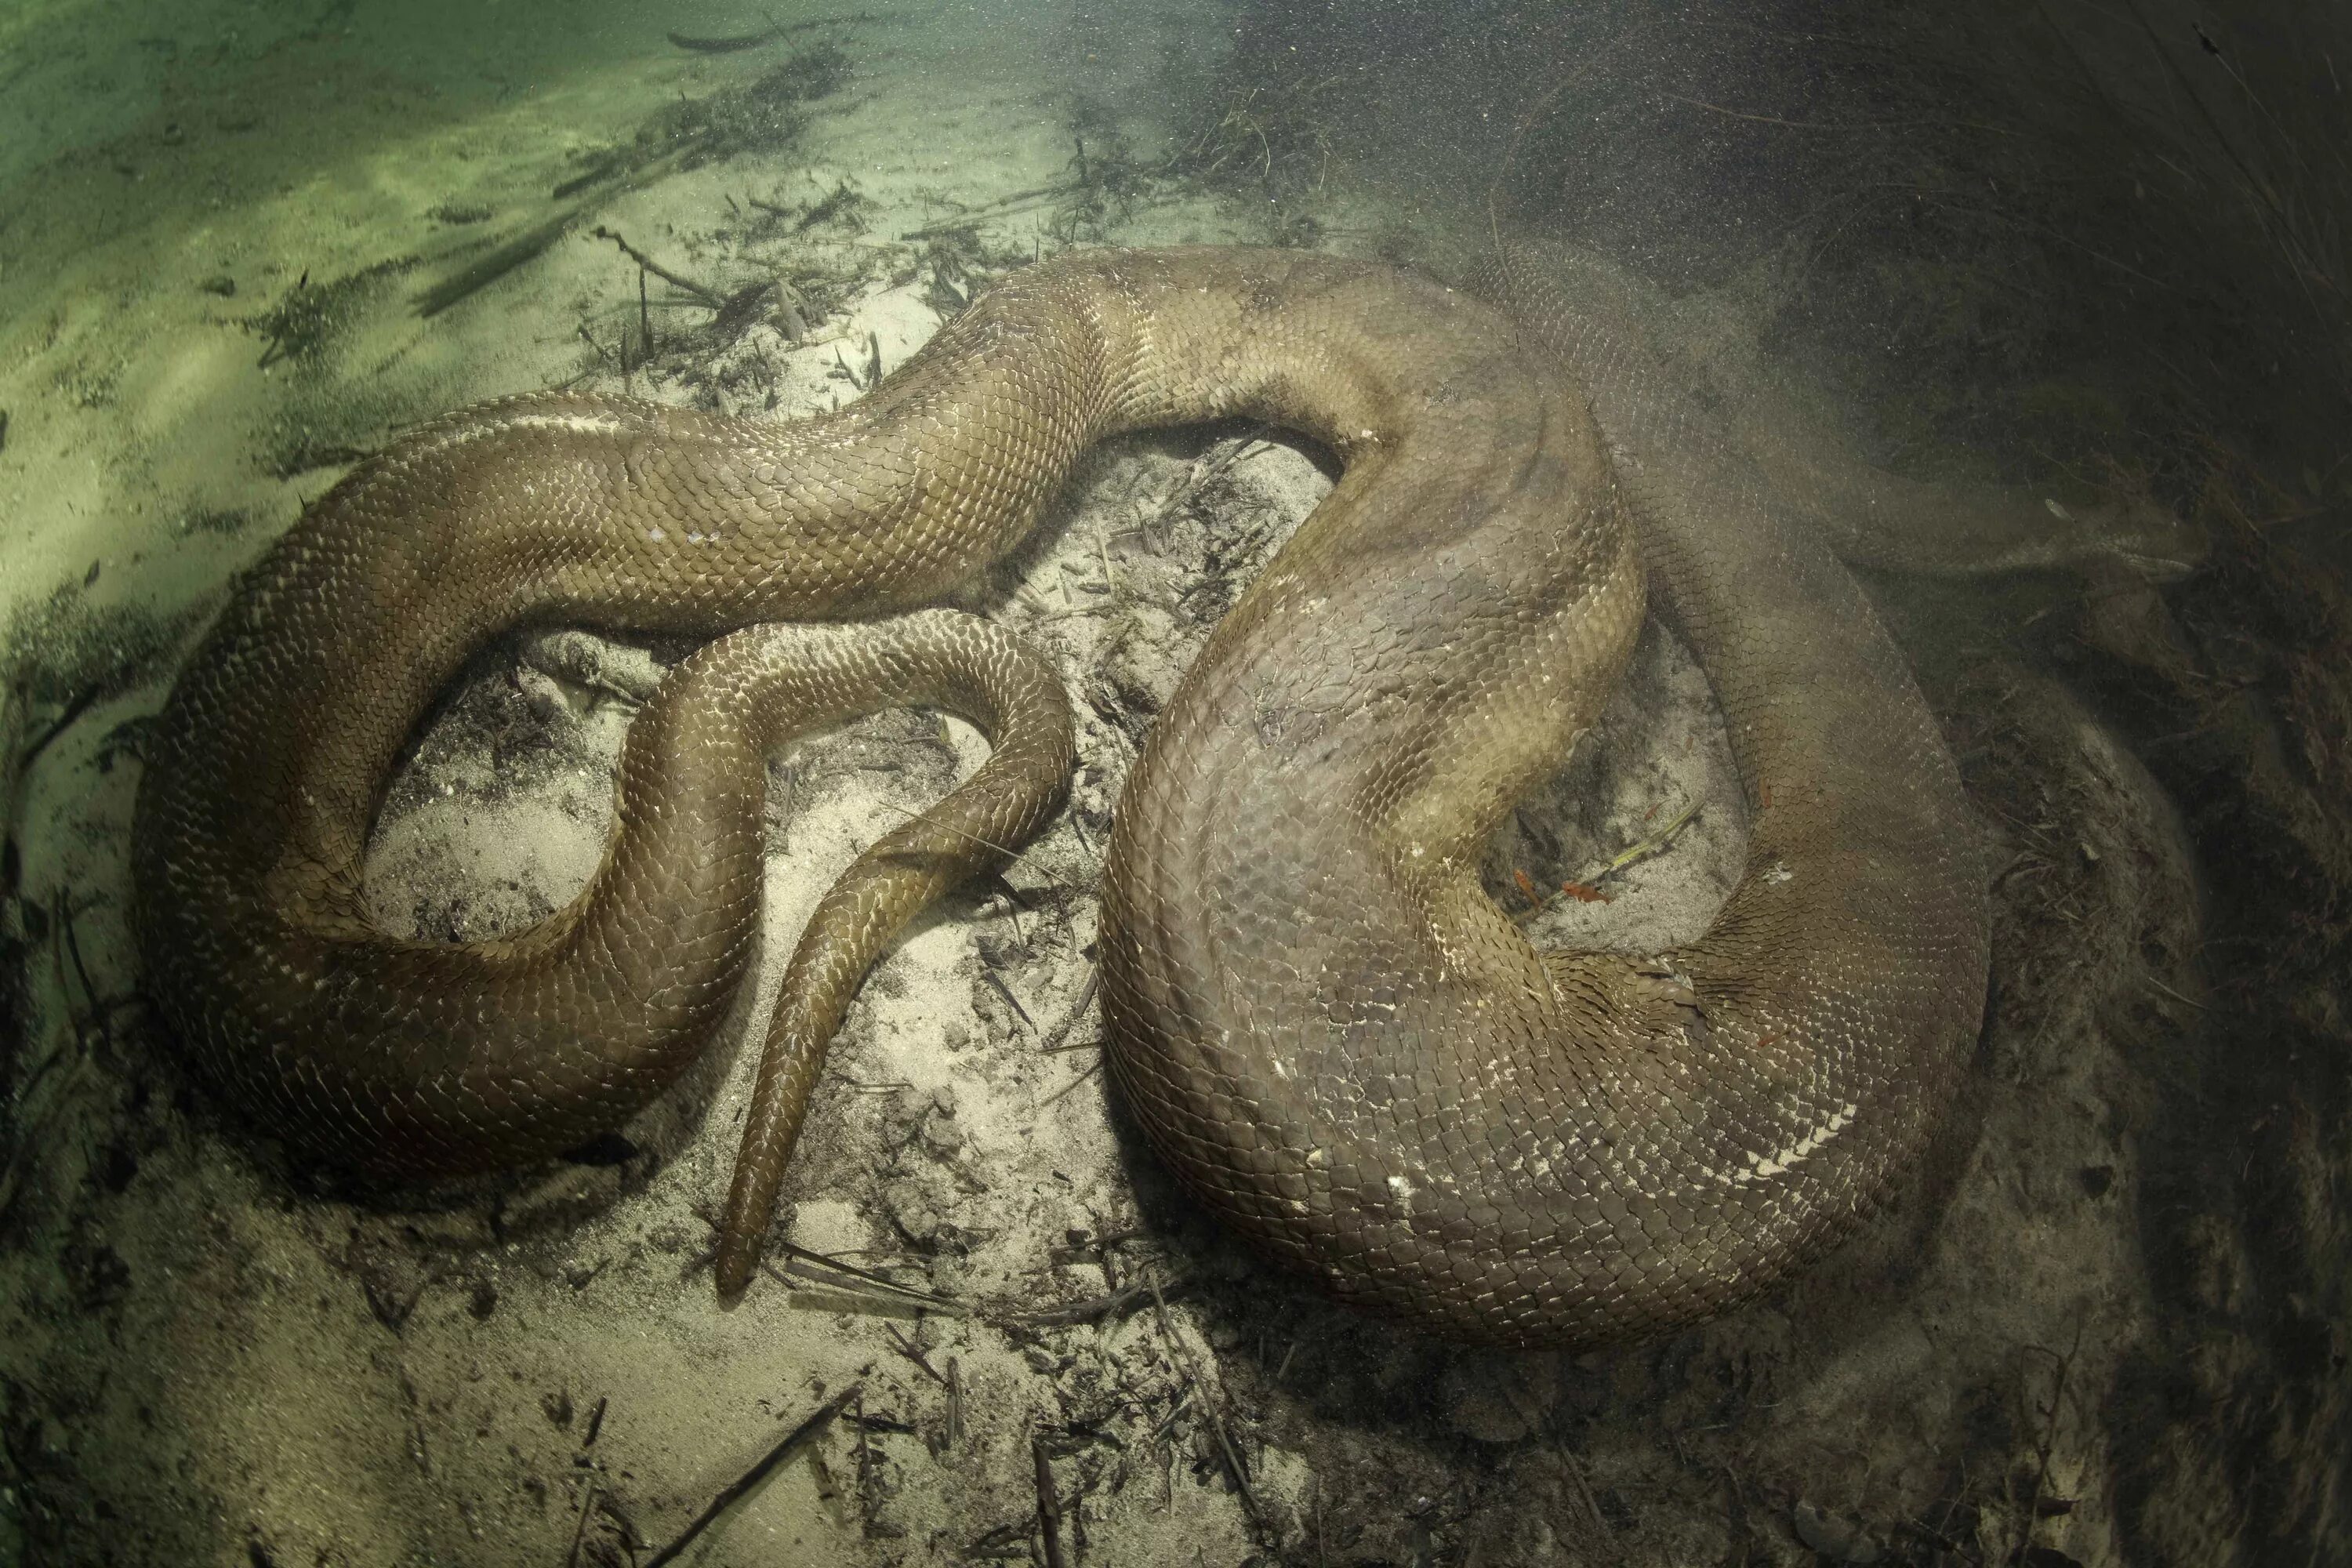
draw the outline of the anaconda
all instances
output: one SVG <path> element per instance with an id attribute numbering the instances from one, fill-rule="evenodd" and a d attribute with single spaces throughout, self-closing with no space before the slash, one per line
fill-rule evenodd
<path id="1" fill-rule="evenodd" d="M 1305 434 L 1339 458 L 1340 479 L 1215 631 L 1163 711 L 1118 803 L 1102 879 L 1102 991 L 1112 1071 L 1129 1109 L 1187 1187 L 1256 1245 L 1345 1298 L 1454 1338 L 1586 1345 L 1690 1322 L 1769 1287 L 1852 1228 L 1924 1147 L 1965 1071 L 1987 982 L 1987 907 L 1957 772 L 1900 653 L 1827 544 L 1767 501 L 1757 468 L 1662 384 L 1637 342 L 1549 285 L 1527 252 L 1504 253 L 1503 308 L 1388 267 L 1297 252 L 1203 249 L 1068 253 L 999 283 L 864 399 L 828 416 L 779 425 L 583 395 L 528 395 L 457 412 L 396 440 L 322 497 L 243 582 L 182 676 L 152 735 L 133 844 L 149 983 L 205 1076 L 276 1133 L 366 1172 L 432 1177 L 540 1160 L 621 1121 L 673 1080 L 719 1025 L 754 951 L 763 752 L 793 729 L 885 702 L 950 706 L 992 731 L 996 752 L 956 794 L 861 857 L 803 933 L 771 1029 L 721 1239 L 721 1289 L 747 1282 L 828 1039 L 869 965 L 923 901 L 1015 847 L 1057 808 L 1072 754 L 1067 702 L 1053 672 L 992 626 L 921 607 L 1016 544 L 1084 447 L 1117 432 L 1240 415 Z M 635 721 L 619 773 L 615 829 L 600 869 L 571 905 L 512 940 L 454 946 L 393 939 L 362 914 L 362 856 L 386 777 L 431 699 L 491 637 L 532 623 L 713 636 Z M 1654 597 L 1692 647 L 1719 696 L 1753 816 L 1748 870 L 1700 941 L 1641 957 L 1537 951 L 1481 891 L 1475 868 L 1495 825 L 1594 721 Z"/>

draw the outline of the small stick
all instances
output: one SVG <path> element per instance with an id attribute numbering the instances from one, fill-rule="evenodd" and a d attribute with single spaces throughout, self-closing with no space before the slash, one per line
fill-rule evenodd
<path id="1" fill-rule="evenodd" d="M 1061 1510 L 1043 1433 L 1033 1429 L 1031 1442 L 1034 1475 L 1037 1500 L 1037 1519 L 1043 1536 L 1045 1568 L 1066 1568 L 1061 1543 Z"/>
<path id="2" fill-rule="evenodd" d="M 14 761 L 14 772 L 20 777 L 28 771 L 40 753 L 95 704 L 105 686 L 102 682 L 89 687 L 70 700 L 58 715 L 26 742 Z"/>
<path id="3" fill-rule="evenodd" d="M 870 1441 L 866 1423 L 862 1389 L 856 1397 L 854 1421 L 857 1430 L 856 1470 L 861 1516 L 871 1521 L 873 1511 L 870 1483 L 872 1466 Z"/>
<path id="4" fill-rule="evenodd" d="M 1254 1489 L 1246 1468 L 1226 1431 L 1220 1400 L 1208 1392 L 1208 1384 L 1192 1352 L 1177 1337 L 1167 1316 L 1165 1292 L 1155 1278 L 1149 1282 L 1159 1328 L 1172 1355 L 1187 1368 L 1188 1384 L 1204 1391 L 1203 1413 L 1243 1505 L 1244 1514 L 1255 1529 L 1265 1529 L 1266 1521 L 1262 1504 Z"/>
<path id="5" fill-rule="evenodd" d="M 885 1325 L 887 1331 L 899 1353 L 916 1365 L 927 1375 L 945 1387 L 948 1380 L 931 1365 L 919 1348 L 901 1333 L 895 1323 Z"/>
<path id="6" fill-rule="evenodd" d="M 1082 1048 L 1099 1043 L 1091 1041 L 1074 1045 L 1065 1043 L 1094 998 L 1099 986 L 1099 966 L 1091 966 L 1076 1000 L 1042 1045 L 1043 1052 L 1048 1054 Z"/>
<path id="7" fill-rule="evenodd" d="M 1019 858 L 1023 852 L 972 833 L 930 816 L 927 813 L 902 806 L 888 801 L 877 802 L 886 808 L 896 811 L 913 821 L 919 821 L 927 826 L 939 828 L 992 849 L 1011 858 Z M 1068 886 L 1058 878 L 1038 868 L 1031 868 L 1058 886 Z"/>
<path id="8" fill-rule="evenodd" d="M 1101 1296 L 1076 1302 L 1020 1313 L 1014 1321 L 1031 1327 L 1064 1326 L 1129 1314 L 1155 1300 L 1164 1300 L 1166 1295 L 1183 1291 L 1190 1281 L 1181 1277 L 1163 1287 L 1149 1279 Z"/>
<path id="9" fill-rule="evenodd" d="M 581 215 L 576 206 L 567 207 L 488 251 L 463 268 L 413 295 L 410 303 L 419 318 L 432 318 L 543 253 L 576 222 Z"/>
<path id="10" fill-rule="evenodd" d="M 727 1488 L 723 1488 L 700 1514 L 669 1544 L 646 1561 L 643 1568 L 660 1568 L 677 1560 L 684 1551 L 729 1508 L 740 1499 L 794 1452 L 813 1440 L 845 1409 L 862 1397 L 862 1384 L 853 1384 L 811 1415 Z"/>
<path id="11" fill-rule="evenodd" d="M 1036 1025 L 997 972 L 982 959 L 983 976 L 1008 1004 L 1034 1036 L 1039 1033 Z"/>
<path id="12" fill-rule="evenodd" d="M 1156 1442 L 1167 1435 L 1176 1422 L 1189 1407 L 1195 1387 L 1189 1377 L 1168 1413 L 1155 1427 L 1150 1435 L 1150 1440 Z"/>
<path id="13" fill-rule="evenodd" d="M 1014 931 L 1016 941 L 1025 949 L 1027 945 L 1027 938 L 1020 919 L 1020 900 L 1017 891 L 999 875 L 992 879 L 1003 895 L 1007 917 Z"/>
<path id="14" fill-rule="evenodd" d="M 92 984 L 80 950 L 70 900 L 62 886 L 58 890 L 55 902 L 56 921 L 61 933 L 64 947 L 90 1011 L 89 1021 L 96 1024 L 101 1038 L 110 1043 L 110 1010 L 101 1002 Z"/>
<path id="15" fill-rule="evenodd" d="M 961 1304 L 935 1292 L 907 1286 L 880 1274 L 869 1271 L 785 1241 L 771 1241 L 769 1247 L 793 1258 L 814 1263 L 932 1306 L 940 1310 L 960 1313 L 964 1310 Z"/>
<path id="16" fill-rule="evenodd" d="M 576 1568 L 586 1524 L 593 1511 L 599 1490 L 596 1481 L 592 1478 L 588 1483 L 583 1495 L 583 1500 L 565 1562 L 565 1568 Z"/>
<path id="17" fill-rule="evenodd" d="M 667 41 L 679 49 L 701 53 L 722 53 L 736 52 L 760 47 L 772 41 L 780 35 L 775 29 L 755 34 L 721 37 L 697 37 L 671 31 L 667 34 Z"/>
<path id="18" fill-rule="evenodd" d="M 947 1405 L 946 1442 L 950 1448 L 961 1441 L 963 1426 L 963 1403 L 959 1358 L 950 1356 L 948 1361 L 946 1379 Z"/>
<path id="19" fill-rule="evenodd" d="M 715 309 L 724 306 L 725 299 L 713 289 L 667 269 L 632 246 L 618 233 L 601 226 L 592 231 L 593 237 L 611 241 L 643 269 L 663 279 Z"/>
<path id="20" fill-rule="evenodd" d="M 1098 1058 L 1076 1079 L 1041 1103 L 1041 1109 L 1054 1105 L 1085 1083 L 1103 1068 L 1103 1060 Z"/>
<path id="21" fill-rule="evenodd" d="M 1659 830 L 1620 852 L 1597 874 L 1581 879 L 1583 885 L 1590 887 L 1618 874 L 1641 860 L 1664 850 L 1673 840 L 1699 813 L 1703 803 L 1695 801 Z"/>
<path id="22" fill-rule="evenodd" d="M 584 321 L 578 324 L 578 335 L 604 363 L 610 364 L 614 363 L 612 355 L 607 353 L 591 332 L 587 324 Z"/>
<path id="23" fill-rule="evenodd" d="M 641 353 L 649 359 L 653 352 L 654 340 L 651 332 L 646 282 L 646 268 L 641 264 L 639 278 L 640 324 L 641 331 Z"/>
<path id="24" fill-rule="evenodd" d="M 2021 1534 L 2013 1560 L 2021 1559 L 2032 1534 L 2041 1502 L 2045 1494 L 2053 1454 L 2073 1363 L 2079 1352 L 2084 1329 L 2083 1320 L 2078 1318 L 2073 1346 L 2063 1358 L 2042 1346 L 2031 1347 L 2056 1361 L 2056 1373 L 2046 1424 L 2038 1443 L 2039 1461 L 2031 1496 L 2025 1510 Z"/>
<path id="25" fill-rule="evenodd" d="M 1206 1411 L 1211 1431 L 1244 1504 L 1244 1511 L 1254 1523 L 1263 1523 L 1260 1504 L 1253 1488 L 1246 1466 L 1233 1444 L 1220 1411 L 1213 1404 Z"/>
<path id="26" fill-rule="evenodd" d="M 1587 1480 L 1581 1465 L 1574 1455 L 1562 1450 L 1562 1455 L 1575 1487 L 1601 1538 L 1606 1540 L 1612 1533 Z"/>
<path id="27" fill-rule="evenodd" d="M 836 364 L 843 374 L 861 393 L 866 390 L 867 384 L 860 380 L 857 372 L 848 364 L 837 342 L 835 346 Z"/>
<path id="28" fill-rule="evenodd" d="M 1034 188 L 1014 193 L 992 203 L 971 209 L 955 218 L 904 233 L 899 237 L 902 242 L 934 238 L 958 232 L 995 217 L 1019 215 L 1014 209 L 1026 210 L 1023 204 L 1035 204 L 1072 194 L 1083 188 L 1080 184 L 1073 183 Z"/>

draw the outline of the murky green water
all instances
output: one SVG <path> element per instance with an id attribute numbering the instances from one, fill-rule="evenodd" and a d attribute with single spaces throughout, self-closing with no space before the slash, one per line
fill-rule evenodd
<path id="1" fill-rule="evenodd" d="M 2348 1559 L 2344 962 L 2352 836 L 2344 562 L 2347 161 L 2339 17 L 2284 5 L 2224 25 L 2180 8 L 1309 3 L 799 5 L 26 3 L 0 14 L 0 1562 L 299 1564 L 707 1563 L 2323 1563 Z M 764 954 L 707 1060 L 639 1116 L 549 1167 L 386 1193 L 318 1163 L 196 1073 L 143 976 L 129 845 L 149 723 L 241 574 L 362 458 L 447 408 L 549 388 L 783 422 L 852 404 L 995 284 L 1074 247 L 1219 243 L 1331 251 L 1468 281 L 1507 237 L 1567 247 L 1587 299 L 1855 570 L 1939 721 L 1978 817 L 1994 939 L 1983 1031 L 1962 1100 L 1882 1215 L 1758 1303 L 1670 1337 L 1571 1354 L 1457 1350 L 1353 1313 L 1230 1239 L 1172 1183 L 1101 1069 L 1097 879 L 1120 788 L 1184 668 L 1339 471 L 1333 452 L 1255 423 L 1139 434 L 1092 452 L 1017 552 L 961 592 L 1062 670 L 1080 732 L 1071 805 L 1000 878 L 951 894 L 883 959 L 835 1041 L 752 1291 L 722 1309 L 708 1265 L 766 1010 L 808 911 L 855 855 L 979 764 L 978 732 L 929 713 L 888 713 L 779 755 L 769 774 Z M 639 700 L 685 647 L 599 627 L 495 639 L 436 706 L 384 795 L 368 858 L 368 917 L 402 939 L 472 943 L 528 929 L 587 881 L 612 822 L 612 769 Z M 1612 707 L 1487 850 L 1486 892 L 1537 943 L 1654 954 L 1704 931 L 1746 866 L 1752 809 L 1704 668 L 1653 624 Z"/>

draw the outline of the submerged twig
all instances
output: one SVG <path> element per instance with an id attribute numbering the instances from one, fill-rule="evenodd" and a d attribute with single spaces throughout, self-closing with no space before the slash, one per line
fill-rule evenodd
<path id="1" fill-rule="evenodd" d="M 571 1544 L 565 1559 L 565 1568 L 576 1568 L 588 1520 L 593 1513 L 600 1489 L 593 1476 L 587 1484 Z"/>
<path id="2" fill-rule="evenodd" d="M 1037 1026 L 1028 1012 L 997 972 L 982 959 L 982 973 L 984 977 L 1006 1002 L 1034 1037 L 1039 1033 Z"/>
<path id="3" fill-rule="evenodd" d="M 900 1332 L 896 1324 L 885 1324 L 886 1330 L 898 1353 L 912 1363 L 935 1382 L 945 1387 L 948 1383 L 948 1379 L 931 1365 L 920 1348 Z"/>
<path id="4" fill-rule="evenodd" d="M 2056 1368 L 2051 1402 L 2046 1413 L 2046 1423 L 2037 1443 L 2038 1461 L 2032 1490 L 2023 1516 L 2021 1537 L 2010 1560 L 2016 1563 L 2024 1559 L 2047 1488 L 2052 1461 L 2072 1370 L 2082 1345 L 2084 1321 L 2078 1316 L 2073 1345 L 2063 1356 L 2041 1345 L 2027 1347 L 2053 1359 Z"/>
<path id="5" fill-rule="evenodd" d="M 1061 1542 L 1061 1508 L 1043 1433 L 1033 1428 L 1031 1438 L 1033 1470 L 1037 1500 L 1036 1519 L 1043 1539 L 1045 1568 L 1066 1568 Z"/>
<path id="6" fill-rule="evenodd" d="M 726 53 L 741 51 L 769 44 L 780 37 L 780 30 L 772 28 L 752 34 L 719 37 L 699 37 L 671 31 L 667 34 L 667 41 L 677 48 L 698 53 Z"/>
<path id="7" fill-rule="evenodd" d="M 632 246 L 619 233 L 599 225 L 592 233 L 593 237 L 610 241 L 640 268 L 693 296 L 713 309 L 723 308 L 727 301 L 718 291 L 668 269 Z"/>
<path id="8" fill-rule="evenodd" d="M 1664 850 L 1699 815 L 1703 802 L 1695 801 L 1656 832 L 1639 840 L 1616 855 L 1595 875 L 1582 879 L 1584 885 L 1590 886 L 1619 874 L 1638 862 Z"/>
<path id="9" fill-rule="evenodd" d="M 582 210 L 574 206 L 566 208 L 493 248 L 462 268 L 412 296 L 411 303 L 419 317 L 429 318 L 456 304 L 543 253 L 579 219 Z"/>
<path id="10" fill-rule="evenodd" d="M 674 47 L 691 52 L 710 54 L 739 52 L 761 46 L 800 33 L 825 26 L 870 22 L 877 19 L 872 12 L 864 12 L 806 19 L 788 24 L 775 24 L 759 32 L 740 35 L 698 36 L 669 31 L 665 37 Z"/>
<path id="11" fill-rule="evenodd" d="M 814 1264 L 861 1280 L 947 1314 L 962 1316 L 969 1310 L 951 1298 L 921 1288 L 908 1286 L 879 1274 L 784 1241 L 772 1241 L 769 1245 L 772 1249 L 796 1260 Z"/>
<path id="12" fill-rule="evenodd" d="M 1018 216 L 1083 189 L 1083 182 L 1070 182 L 1020 191 L 949 219 L 900 234 L 901 242 L 940 238 L 994 219 Z"/>
<path id="13" fill-rule="evenodd" d="M 39 755 L 97 702 L 110 681 L 95 682 L 74 696 L 56 717 L 27 739 L 13 759 L 3 759 L 18 777 L 27 773 Z"/>
<path id="14" fill-rule="evenodd" d="M 1102 1069 L 1104 1064 L 1102 1059 L 1098 1058 L 1085 1069 L 1079 1076 L 1041 1102 L 1041 1109 L 1054 1105 L 1087 1081 Z"/>
<path id="15" fill-rule="evenodd" d="M 1034 1310 L 1015 1315 L 1011 1321 L 1028 1327 L 1056 1327 L 1099 1321 L 1106 1318 L 1125 1317 L 1147 1305 L 1164 1301 L 1168 1296 L 1179 1294 L 1190 1288 L 1190 1279 L 1181 1275 L 1164 1284 L 1148 1275 L 1144 1279 L 1101 1296 L 1063 1305 Z"/>
<path id="16" fill-rule="evenodd" d="M 926 812 L 906 807 L 888 801 L 879 801 L 879 805 L 900 813 L 910 819 L 948 832 L 996 851 L 1011 859 L 1019 859 L 1023 852 L 939 820 Z M 1033 866 L 1037 874 L 1057 886 L 1068 886 L 1062 879 L 1043 868 Z"/>
<path id="17" fill-rule="evenodd" d="M 1083 1042 L 1076 1046 L 1066 1042 L 1098 991 L 1100 975 L 1098 965 L 1090 966 L 1086 979 L 1074 1003 L 1041 1044 L 1041 1052 L 1048 1054 L 1081 1048 L 1095 1042 Z"/>
<path id="18" fill-rule="evenodd" d="M 111 1043 L 110 1013 L 96 992 L 81 952 L 71 901 L 65 889 L 60 885 L 55 896 L 53 921 L 90 1012 L 87 1023 L 95 1023 L 101 1040 Z"/>
<path id="19" fill-rule="evenodd" d="M 660 1568 L 675 1561 L 711 1524 L 794 1452 L 813 1440 L 846 1407 L 862 1397 L 863 1384 L 856 1384 L 836 1395 L 803 1422 L 713 1499 L 672 1542 L 646 1561 L 643 1568 Z"/>

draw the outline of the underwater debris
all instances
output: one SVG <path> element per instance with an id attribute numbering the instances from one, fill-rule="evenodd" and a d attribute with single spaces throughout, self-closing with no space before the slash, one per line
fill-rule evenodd
<path id="1" fill-rule="evenodd" d="M 1336 75 L 1304 82 L 1238 84 L 1227 102 L 1170 162 L 1172 172 L 1206 180 L 1253 178 L 1267 185 L 1282 184 L 1319 192 L 1326 183 L 1335 148 L 1328 110 L 1337 89 L 1348 84 L 1346 77 Z"/>
<path id="2" fill-rule="evenodd" d="M 629 159 L 620 153 L 608 150 L 603 153 L 593 156 L 588 167 L 576 175 L 558 183 L 549 193 L 551 199 L 563 200 L 603 182 L 631 171 L 635 166 Z"/>
<path id="3" fill-rule="evenodd" d="M 853 1384 L 807 1417 L 719 1492 L 672 1542 L 646 1561 L 645 1568 L 658 1568 L 674 1562 L 715 1521 L 782 1462 L 821 1435 L 844 1410 L 863 1399 L 863 1384 Z"/>
<path id="4" fill-rule="evenodd" d="M 835 94 L 847 83 L 851 73 L 850 55 L 839 44 L 828 41 L 789 57 L 748 84 L 729 87 L 703 98 L 679 100 L 663 107 L 639 130 L 632 146 L 613 154 L 619 163 L 643 162 L 666 153 L 678 154 L 682 167 L 692 167 L 746 153 L 776 151 L 797 140 L 809 122 L 802 105 Z"/>
<path id="5" fill-rule="evenodd" d="M 1065 1568 L 1066 1560 L 1062 1546 L 1062 1509 L 1043 1431 L 1032 1428 L 1031 1451 L 1036 1496 L 1036 1522 L 1042 1536 L 1045 1568 Z"/>
<path id="6" fill-rule="evenodd" d="M 829 374 L 846 380 L 860 393 L 870 391 L 882 376 L 882 362 L 877 335 L 869 331 L 863 367 L 853 366 L 844 358 L 839 344 L 835 344 L 835 365 Z"/>
<path id="7" fill-rule="evenodd" d="M 431 318 L 543 253 L 578 220 L 582 212 L 576 207 L 566 209 L 514 237 L 413 296 L 411 302 L 418 317 Z"/>
<path id="8" fill-rule="evenodd" d="M 1068 121 L 1075 154 L 1066 166 L 1073 172 L 1049 226 L 1052 233 L 1066 245 L 1076 244 L 1082 237 L 1098 242 L 1108 241 L 1112 229 L 1131 217 L 1137 205 L 1151 193 L 1154 174 L 1135 158 L 1131 142 L 1108 111 L 1089 104 L 1081 108 Z"/>
<path id="9" fill-rule="evenodd" d="M 990 204 L 972 208 L 950 219 L 899 234 L 900 241 L 960 240 L 977 245 L 977 229 L 982 224 L 1010 216 L 1021 216 L 1074 193 L 1080 188 L 1074 181 L 1018 191 Z"/>
<path id="10" fill-rule="evenodd" d="M 873 206 L 872 202 L 843 180 L 826 195 L 801 211 L 795 217 L 793 234 L 801 235 L 824 225 L 838 223 L 855 233 L 863 233 L 868 225 L 868 216 Z M 764 203 L 754 203 L 769 212 L 780 212 L 778 208 Z"/>
<path id="11" fill-rule="evenodd" d="M 1699 815 L 1704 802 L 1695 801 L 1659 829 L 1629 846 L 1610 859 L 1597 873 L 1582 880 L 1581 885 L 1590 890 L 1601 882 L 1619 874 L 1639 862 L 1661 852 Z M 1591 901 L 1579 894 L 1580 901 Z M 1769 797 L 1762 803 L 1769 807 Z"/>
<path id="12" fill-rule="evenodd" d="M 642 269 L 684 290 L 704 303 L 715 309 L 723 308 L 728 300 L 717 291 L 666 268 L 632 246 L 616 231 L 600 226 L 593 231 L 593 237 L 612 242 Z"/>
<path id="13" fill-rule="evenodd" d="M 755 101 L 777 103 L 811 101 L 833 95 L 847 85 L 851 73 L 850 55 L 837 42 L 828 41 L 790 57 L 755 79 L 746 90 L 746 96 Z"/>
<path id="14" fill-rule="evenodd" d="M 775 28 L 757 33 L 722 37 L 695 37 L 670 30 L 666 36 L 668 42 L 678 48 L 697 53 L 721 53 L 737 52 L 762 46 L 774 40 L 780 34 Z"/>
<path id="15" fill-rule="evenodd" d="M 583 218 L 588 204 L 571 200 L 595 187 L 635 188 L 665 175 L 750 151 L 773 152 L 797 139 L 808 122 L 797 105 L 836 93 L 850 77 L 850 56 L 839 44 L 829 41 L 792 56 L 749 84 L 667 105 L 642 125 L 629 142 L 586 153 L 586 166 L 551 187 L 551 200 L 570 203 L 417 293 L 411 301 L 419 317 L 434 316 L 542 254 Z M 460 225 L 487 220 L 490 208 L 443 205 L 426 215 L 444 224 Z M 859 200 L 844 188 L 839 209 L 804 217 L 803 228 L 853 210 Z M 775 207 L 754 200 L 753 205 L 772 213 Z"/>
<path id="16" fill-rule="evenodd" d="M 758 32 L 740 35 L 703 36 L 686 35 L 673 30 L 665 35 L 674 47 L 689 52 L 709 54 L 740 52 L 782 39 L 787 37 L 824 27 L 876 22 L 880 19 L 875 13 L 862 12 L 856 14 L 807 19 L 789 24 L 775 25 Z"/>
<path id="17" fill-rule="evenodd" d="M 366 297 L 394 277 L 417 266 L 420 258 L 413 255 L 388 259 L 321 284 L 312 284 L 307 268 L 279 303 L 244 321 L 247 330 L 264 337 L 266 346 L 257 364 L 262 369 L 285 362 L 317 363 L 336 336 L 348 328 Z"/>
<path id="18" fill-rule="evenodd" d="M 781 279 L 766 276 L 728 290 L 719 289 L 667 268 L 630 244 L 620 233 L 599 226 L 593 237 L 612 242 L 639 268 L 637 358 L 639 363 L 652 355 L 655 340 L 650 322 L 650 306 L 644 282 L 649 273 L 683 291 L 689 298 L 662 303 L 705 307 L 714 312 L 701 345 L 705 353 L 728 345 L 759 320 L 772 297 L 783 296 L 776 313 L 780 329 L 796 340 L 806 332 L 807 323 L 800 310 L 798 296 Z M 625 326 L 620 365 L 625 376 L 629 363 L 629 339 Z M 601 359 L 607 356 L 583 323 L 580 331 Z"/>

